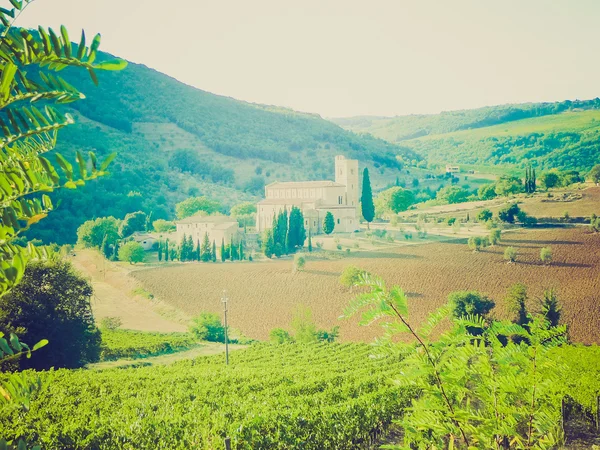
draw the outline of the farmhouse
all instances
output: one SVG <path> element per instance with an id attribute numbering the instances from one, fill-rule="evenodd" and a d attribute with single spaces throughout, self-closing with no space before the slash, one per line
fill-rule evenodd
<path id="1" fill-rule="evenodd" d="M 316 234 L 321 232 L 325 215 L 329 212 L 333 213 L 336 232 L 351 232 L 359 229 L 359 182 L 358 161 L 346 159 L 343 155 L 335 156 L 335 181 L 276 182 L 270 184 L 265 187 L 265 199 L 259 202 L 257 206 L 257 231 L 261 232 L 272 227 L 273 219 L 284 208 L 289 211 L 293 206 L 299 207 L 304 216 L 306 230 Z"/>
<path id="2" fill-rule="evenodd" d="M 176 241 L 180 243 L 184 235 L 188 237 L 191 235 L 194 242 L 203 241 L 205 234 L 208 234 L 209 240 L 212 244 L 213 241 L 219 245 L 223 239 L 227 243 L 231 241 L 238 241 L 243 236 L 237 221 L 227 216 L 207 216 L 201 213 L 195 215 L 176 222 Z"/>
<path id="3" fill-rule="evenodd" d="M 149 251 L 153 250 L 154 246 L 158 242 L 156 238 L 150 234 L 146 233 L 139 233 L 135 232 L 132 237 L 134 241 L 139 243 L 143 247 L 145 251 Z"/>
<path id="4" fill-rule="evenodd" d="M 456 165 L 446 165 L 446 173 L 449 174 L 459 173 L 460 171 L 460 167 Z"/>

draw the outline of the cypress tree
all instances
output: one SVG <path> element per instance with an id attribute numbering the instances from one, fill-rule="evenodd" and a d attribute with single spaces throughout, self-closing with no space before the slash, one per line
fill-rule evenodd
<path id="1" fill-rule="evenodd" d="M 118 241 L 116 241 L 114 245 L 112 257 L 112 261 L 118 261 L 119 245 Z"/>
<path id="2" fill-rule="evenodd" d="M 161 262 L 162 260 L 162 254 L 163 250 L 162 247 L 162 243 L 163 242 L 159 241 L 158 248 L 158 261 Z"/>
<path id="3" fill-rule="evenodd" d="M 525 191 L 526 193 L 530 193 L 530 186 L 529 171 L 529 167 L 526 167 L 525 172 Z"/>
<path id="4" fill-rule="evenodd" d="M 216 248 L 216 244 L 214 240 L 213 240 L 211 256 L 212 260 L 212 262 L 216 262 L 217 258 Z"/>
<path id="5" fill-rule="evenodd" d="M 331 212 L 327 212 L 325 217 L 324 220 L 323 227 L 323 231 L 328 235 L 332 233 L 335 227 L 335 220 L 333 215 Z"/>
<path id="6" fill-rule="evenodd" d="M 532 171 L 532 175 L 531 186 L 532 192 L 536 192 L 536 174 L 535 167 Z"/>
<path id="7" fill-rule="evenodd" d="M 226 259 L 225 247 L 224 238 L 222 238 L 221 248 L 220 253 L 221 262 L 224 262 Z"/>
<path id="8" fill-rule="evenodd" d="M 233 242 L 233 238 L 231 238 L 229 249 L 230 249 L 230 260 L 233 261 L 235 260 L 235 247 Z"/>
<path id="9" fill-rule="evenodd" d="M 368 169 L 366 167 L 363 172 L 363 181 L 361 197 L 361 209 L 362 215 L 368 225 L 368 229 L 370 229 L 370 224 L 373 220 L 375 215 L 375 210 L 371 185 Z"/>
<path id="10" fill-rule="evenodd" d="M 243 260 L 244 258 L 243 244 L 243 240 L 240 240 L 239 245 L 238 254 L 238 258 L 239 260 Z"/>
<path id="11" fill-rule="evenodd" d="M 275 246 L 273 236 L 274 229 L 266 229 L 263 235 L 262 250 L 264 254 L 267 258 L 271 258 L 275 252 Z"/>
<path id="12" fill-rule="evenodd" d="M 212 260 L 211 249 L 211 245 L 209 240 L 208 233 L 205 233 L 205 234 L 201 247 L 200 259 L 204 262 L 207 262 Z"/>
<path id="13" fill-rule="evenodd" d="M 170 253 L 169 252 L 169 243 L 168 238 L 165 242 L 165 261 L 168 262 L 169 260 Z"/>
<path id="14" fill-rule="evenodd" d="M 195 259 L 194 248 L 194 244 L 193 237 L 190 235 L 188 238 L 187 246 L 188 258 L 189 261 L 193 261 Z"/>
<path id="15" fill-rule="evenodd" d="M 291 210 L 289 217 L 289 226 L 287 236 L 287 249 L 289 253 L 295 252 L 297 248 L 302 248 L 306 239 L 306 230 L 304 224 L 304 217 L 299 208 L 294 206 Z"/>
<path id="16" fill-rule="evenodd" d="M 186 261 L 187 259 L 187 236 L 184 232 L 180 245 L 179 252 L 179 260 L 182 261 Z"/>
<path id="17" fill-rule="evenodd" d="M 311 252 L 312 252 L 313 248 L 312 245 L 312 241 L 311 232 L 309 228 L 308 237 L 308 251 Z"/>

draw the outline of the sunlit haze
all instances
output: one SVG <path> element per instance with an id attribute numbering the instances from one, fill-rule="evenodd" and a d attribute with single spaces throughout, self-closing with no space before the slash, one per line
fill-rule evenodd
<path id="1" fill-rule="evenodd" d="M 20 20 L 20 26 L 67 26 L 75 42 L 82 27 L 89 35 L 99 31 L 103 37 L 102 49 L 131 61 L 144 64 L 201 89 L 251 102 L 279 105 L 332 117 L 360 115 L 397 115 L 434 112 L 506 103 L 594 98 L 599 94 L 600 61 L 597 57 L 600 38 L 600 2 L 592 0 L 470 1 L 340 1 L 306 0 L 293 2 L 276 0 L 230 1 L 183 0 L 176 2 L 152 0 L 35 0 Z"/>

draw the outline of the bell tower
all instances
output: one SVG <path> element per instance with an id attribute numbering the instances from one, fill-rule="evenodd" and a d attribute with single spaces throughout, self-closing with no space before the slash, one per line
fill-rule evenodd
<path id="1" fill-rule="evenodd" d="M 359 183 L 358 160 L 353 160 L 347 159 L 342 155 L 335 156 L 335 182 L 345 185 L 345 189 L 346 193 L 345 198 L 345 205 L 358 208 L 359 202 Z"/>

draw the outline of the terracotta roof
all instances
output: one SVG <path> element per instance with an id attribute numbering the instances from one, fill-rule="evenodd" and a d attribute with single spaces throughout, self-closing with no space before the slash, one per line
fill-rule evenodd
<path id="1" fill-rule="evenodd" d="M 307 188 L 330 187 L 346 187 L 343 184 L 332 181 L 308 181 L 280 182 L 276 181 L 267 185 L 266 188 Z"/>

